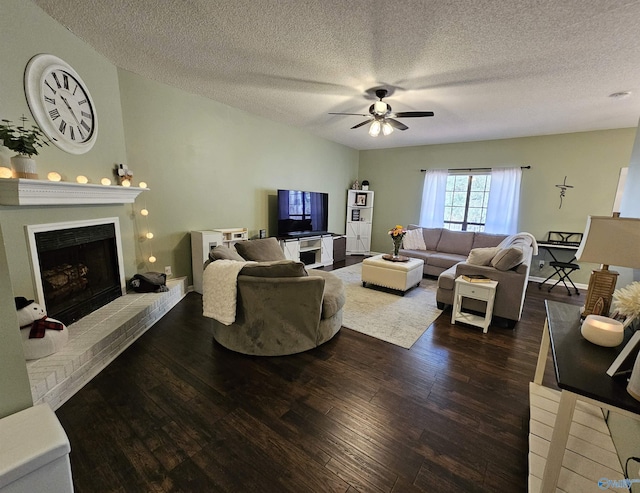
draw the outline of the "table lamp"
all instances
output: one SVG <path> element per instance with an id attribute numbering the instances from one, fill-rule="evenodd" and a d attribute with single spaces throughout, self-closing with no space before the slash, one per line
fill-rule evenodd
<path id="1" fill-rule="evenodd" d="M 603 264 L 601 269 L 593 270 L 589 282 L 583 314 L 584 318 L 590 314 L 603 315 L 608 315 L 619 272 L 609 270 L 609 265 L 633 268 L 640 267 L 640 219 L 634 218 L 589 216 L 582 241 L 576 254 L 578 261 Z"/>

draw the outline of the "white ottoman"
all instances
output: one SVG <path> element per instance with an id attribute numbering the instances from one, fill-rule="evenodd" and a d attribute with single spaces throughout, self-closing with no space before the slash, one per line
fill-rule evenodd
<path id="1" fill-rule="evenodd" d="M 424 260 L 411 258 L 405 262 L 396 262 L 383 259 L 383 255 L 378 255 L 363 260 L 362 264 L 362 282 L 364 287 L 368 283 L 397 290 L 404 292 L 415 286 L 419 285 L 423 277 L 423 270 Z"/>

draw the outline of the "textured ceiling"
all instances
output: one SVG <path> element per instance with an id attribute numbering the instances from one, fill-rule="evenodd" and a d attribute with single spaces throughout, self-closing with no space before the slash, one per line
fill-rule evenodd
<path id="1" fill-rule="evenodd" d="M 362 0 L 35 0 L 36 4 L 118 66 L 138 74 L 273 120 L 302 128 L 314 134 L 357 149 L 369 149 L 526 136 L 637 126 L 640 112 L 640 1 L 606 0 L 398 0 L 394 1 Z M 332 112 L 365 113 L 374 98 L 371 88 L 386 87 L 391 93 L 386 100 L 396 111 L 435 111 L 435 117 L 400 120 L 411 128 L 374 139 L 367 134 L 368 125 L 350 130 L 362 117 L 328 115 Z M 631 97 L 615 99 L 608 96 L 618 91 L 632 91 Z"/>

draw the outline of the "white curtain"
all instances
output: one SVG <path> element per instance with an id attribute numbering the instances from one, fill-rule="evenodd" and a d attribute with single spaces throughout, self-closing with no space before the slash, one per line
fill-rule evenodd
<path id="1" fill-rule="evenodd" d="M 517 234 L 520 196 L 520 188 L 522 172 L 521 167 L 515 168 L 495 168 L 491 170 L 491 181 L 485 226 L 484 232 L 498 234 Z"/>
<path id="2" fill-rule="evenodd" d="M 444 169 L 435 169 L 433 170 L 427 170 L 425 174 L 419 225 L 423 227 L 436 228 L 442 228 L 444 224 L 444 212 L 446 183 L 448 174 L 448 170 Z"/>

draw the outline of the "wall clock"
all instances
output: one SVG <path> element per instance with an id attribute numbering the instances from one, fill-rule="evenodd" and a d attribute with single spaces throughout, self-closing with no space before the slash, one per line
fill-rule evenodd
<path id="1" fill-rule="evenodd" d="M 97 136 L 98 124 L 95 106 L 87 87 L 75 70 L 63 60 L 50 54 L 40 54 L 33 57 L 26 66 L 24 77 L 24 86 L 27 102 L 35 120 L 41 129 L 58 148 L 73 154 L 87 153 L 93 146 Z"/>

